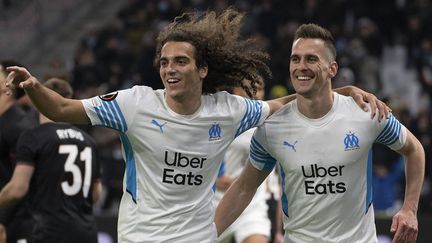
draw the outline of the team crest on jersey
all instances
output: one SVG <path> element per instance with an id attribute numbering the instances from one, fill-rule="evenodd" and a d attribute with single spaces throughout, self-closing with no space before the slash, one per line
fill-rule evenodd
<path id="1" fill-rule="evenodd" d="M 209 141 L 220 140 L 221 138 L 221 129 L 219 124 L 216 123 L 212 125 L 209 130 Z"/>
<path id="2" fill-rule="evenodd" d="M 111 93 L 99 96 L 100 99 L 104 101 L 111 101 L 115 99 L 117 97 L 118 93 L 119 92 L 113 92 Z"/>
<path id="3" fill-rule="evenodd" d="M 359 138 L 353 132 L 349 131 L 346 135 L 345 140 L 344 138 L 345 151 L 355 150 L 360 148 L 359 143 Z"/>

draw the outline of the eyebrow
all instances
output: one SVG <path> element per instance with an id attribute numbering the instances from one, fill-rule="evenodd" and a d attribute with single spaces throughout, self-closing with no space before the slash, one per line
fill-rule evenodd
<path id="1" fill-rule="evenodd" d="M 174 56 L 172 59 L 176 60 L 181 59 L 190 59 L 190 57 L 184 55 L 180 55 L 178 56 Z M 170 59 L 167 57 L 160 57 L 159 61 L 166 60 Z"/>

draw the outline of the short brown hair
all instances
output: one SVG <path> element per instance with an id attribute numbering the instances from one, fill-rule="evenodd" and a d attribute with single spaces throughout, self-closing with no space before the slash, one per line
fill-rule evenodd
<path id="1" fill-rule="evenodd" d="M 296 30 L 294 40 L 296 40 L 300 38 L 313 39 L 320 39 L 324 41 L 328 49 L 329 49 L 333 59 L 335 60 L 337 55 L 336 53 L 336 49 L 334 39 L 330 31 L 318 25 L 314 24 L 303 24 Z"/>
<path id="2" fill-rule="evenodd" d="M 4 60 L 0 61 L 0 66 L 4 67 L 3 68 L 3 73 L 4 73 L 6 77 L 9 73 L 6 69 L 7 67 L 16 66 L 24 67 L 22 64 L 13 60 Z M 25 91 L 24 90 L 19 88 L 16 88 L 12 90 L 14 95 L 14 99 L 18 99 L 25 95 Z M 21 77 L 16 77 L 16 79 L 21 79 Z"/>
<path id="3" fill-rule="evenodd" d="M 54 91 L 62 96 L 66 98 L 72 98 L 73 94 L 73 90 L 70 84 L 65 80 L 57 78 L 51 78 L 44 82 L 44 86 Z"/>

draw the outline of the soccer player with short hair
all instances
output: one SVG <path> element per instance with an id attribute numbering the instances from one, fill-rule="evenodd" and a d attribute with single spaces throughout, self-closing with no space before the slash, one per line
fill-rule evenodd
<path id="1" fill-rule="evenodd" d="M 277 163 L 280 167 L 283 191 L 282 204 L 284 216 L 285 242 L 377 242 L 372 201 L 372 167 L 371 152 L 372 144 L 376 142 L 384 144 L 403 155 L 406 161 L 406 189 L 404 205 L 394 217 L 390 230 L 395 233 L 393 242 L 415 242 L 418 230 L 417 215 L 417 208 L 424 175 L 425 163 L 424 151 L 419 141 L 392 115 L 385 121 L 371 120 L 368 114 L 360 110 L 352 98 L 339 95 L 331 91 L 331 79 L 337 74 L 336 52 L 332 35 L 328 30 L 313 24 L 302 25 L 297 29 L 293 44 L 290 65 L 290 74 L 293 85 L 297 93 L 297 99 L 287 104 L 268 118 L 262 126 L 257 129 L 252 139 L 250 161 L 240 176 L 225 194 L 216 211 L 215 222 L 220 234 L 236 218 L 247 205 L 257 188 Z"/>
<path id="2" fill-rule="evenodd" d="M 35 127 L 37 124 L 18 106 L 16 101 L 25 94 L 22 90 L 14 90 L 11 95 L 5 95 L 8 90 L 6 87 L 6 78 L 9 72 L 5 68 L 12 66 L 21 65 L 13 60 L 4 60 L 0 62 L 0 152 L 0 188 L 6 185 L 12 176 L 13 170 L 15 166 L 16 148 L 16 144 L 21 133 L 26 130 Z M 16 242 L 19 240 L 26 240 L 30 242 L 32 237 L 33 221 L 25 199 L 22 202 L 12 207 L 0 209 L 0 242 Z"/>
<path id="3" fill-rule="evenodd" d="M 28 242 L 55 243 L 59 242 L 66 243 L 97 243 L 97 233 L 95 220 L 92 214 L 92 205 L 99 198 L 101 191 L 99 168 L 96 159 L 96 147 L 94 141 L 88 134 L 74 126 L 64 123 L 54 123 L 41 114 L 40 119 L 41 126 L 25 131 L 20 137 L 17 144 L 17 163 L 12 178 L 0 193 L 0 207 L 6 207 L 15 203 L 28 194 L 28 199 L 33 217 L 36 221 L 33 231 L 33 240 Z M 58 79 L 51 79 L 44 83 L 46 87 L 53 90 L 66 98 L 72 98 L 72 88 L 66 81 Z"/>
<path id="4" fill-rule="evenodd" d="M 215 207 L 212 188 L 215 182 L 219 166 L 227 148 L 234 138 L 250 128 L 260 125 L 267 117 L 290 99 L 289 97 L 266 102 L 254 101 L 222 92 L 216 92 L 221 85 L 238 87 L 243 79 L 250 80 L 248 92 L 254 93 L 256 79 L 267 75 L 270 71 L 266 64 L 267 54 L 257 48 L 253 40 L 239 38 L 243 14 L 229 8 L 220 14 L 211 11 L 200 13 L 188 13 L 176 18 L 168 27 L 161 31 L 157 39 L 155 62 L 165 89 L 155 90 L 145 86 L 137 86 L 102 96 L 83 100 L 65 99 L 46 89 L 25 69 L 18 67 L 10 68 L 11 73 L 8 77 L 10 87 L 17 86 L 24 88 L 34 104 L 40 111 L 52 120 L 105 126 L 117 130 L 120 135 L 126 167 L 124 181 L 124 192 L 120 206 L 118 224 L 118 238 L 120 242 L 212 242 L 216 240 L 217 234 L 213 220 Z M 373 99 L 375 96 L 356 90 L 359 103 L 363 103 L 362 99 L 365 95 Z M 25 82 L 14 81 L 16 76 L 25 77 Z M 350 93 L 353 89 L 345 89 L 345 93 Z M 378 102 L 378 106 L 382 107 L 382 103 Z M 376 100 L 372 99 L 374 105 Z"/>

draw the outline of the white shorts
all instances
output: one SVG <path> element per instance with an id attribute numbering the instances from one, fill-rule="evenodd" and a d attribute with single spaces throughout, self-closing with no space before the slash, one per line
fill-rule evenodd
<path id="1" fill-rule="evenodd" d="M 219 240 L 223 240 L 224 238 L 234 236 L 236 241 L 236 242 L 240 243 L 248 237 L 256 234 L 263 235 L 270 238 L 271 222 L 268 217 L 268 206 L 266 202 L 266 197 L 265 182 L 258 188 L 254 197 L 251 202 L 245 210 L 235 222 L 228 228 L 224 232 L 219 238 Z"/>

